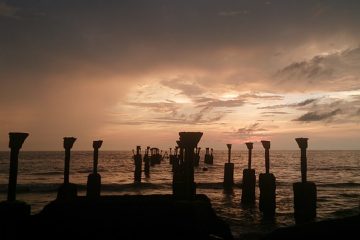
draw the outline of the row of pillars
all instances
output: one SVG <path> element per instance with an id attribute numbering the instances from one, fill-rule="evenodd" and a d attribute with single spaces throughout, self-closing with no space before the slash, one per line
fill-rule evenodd
<path id="1" fill-rule="evenodd" d="M 308 138 L 295 138 L 296 142 L 301 150 L 301 182 L 297 182 L 293 184 L 294 200 L 294 215 L 296 222 L 302 222 L 314 219 L 316 216 L 316 210 L 317 192 L 315 183 L 307 181 L 307 162 L 306 151 L 308 144 L 307 145 Z M 259 187 L 260 191 L 259 206 L 260 211 L 263 212 L 264 216 L 273 217 L 275 213 L 276 205 L 276 179 L 273 173 L 270 173 L 270 156 L 269 152 L 270 148 L 270 141 L 260 141 L 265 150 L 265 173 L 260 173 L 259 178 Z M 256 182 L 255 169 L 251 169 L 253 143 L 251 142 L 246 143 L 248 151 L 248 168 L 243 170 L 241 203 L 244 205 L 251 205 L 255 203 L 255 190 Z M 231 161 L 231 144 L 227 144 L 228 152 L 228 161 L 224 167 L 224 188 L 228 190 L 233 188 L 234 180 L 234 165 Z"/>
<path id="2" fill-rule="evenodd" d="M 194 160 L 195 156 L 194 149 L 198 149 L 197 145 L 203 134 L 202 132 L 179 132 L 180 139 L 177 141 L 183 161 L 179 162 L 179 169 L 183 170 L 179 172 L 174 172 L 173 185 L 173 193 L 177 198 L 191 199 L 196 195 L 196 184 L 194 181 Z M 301 150 L 301 176 L 302 182 L 293 183 L 295 218 L 298 222 L 305 221 L 315 218 L 316 214 L 316 185 L 312 182 L 307 181 L 307 161 L 306 152 L 308 138 L 295 138 L 296 141 Z M 11 132 L 9 135 L 10 161 L 8 192 L 6 204 L 10 204 L 12 209 L 17 209 L 16 212 L 21 213 L 30 214 L 30 205 L 16 201 L 16 192 L 18 165 L 18 158 L 19 152 L 29 133 L 17 133 Z M 274 215 L 276 206 L 275 195 L 276 188 L 275 177 L 270 171 L 270 159 L 269 155 L 270 141 L 261 141 L 265 151 L 265 173 L 260 174 L 259 178 L 260 198 L 259 207 L 262 212 L 267 215 Z M 65 151 L 64 181 L 58 191 L 57 200 L 70 200 L 77 197 L 77 186 L 69 182 L 70 157 L 71 149 L 77 138 L 72 137 L 65 137 L 63 144 Z M 251 168 L 251 155 L 253 147 L 253 143 L 246 143 L 249 152 L 248 165 L 248 169 L 243 169 L 243 181 L 241 202 L 244 204 L 251 204 L 255 202 L 255 185 L 256 183 L 255 170 Z M 94 155 L 93 166 L 93 172 L 88 176 L 87 187 L 87 197 L 99 197 L 101 189 L 101 176 L 97 173 L 98 157 L 98 151 L 102 144 L 101 140 L 93 142 Z M 225 165 L 224 182 L 224 187 L 229 187 L 233 185 L 233 177 L 234 165 L 231 161 L 231 144 L 227 144 L 228 150 L 228 161 Z M 134 158 L 136 167 L 140 165 L 140 169 L 136 168 L 134 174 L 134 179 L 140 181 L 141 177 L 141 160 L 140 147 L 138 146 Z M 144 157 L 145 166 L 150 164 Z M 149 155 L 149 146 L 145 155 Z"/>

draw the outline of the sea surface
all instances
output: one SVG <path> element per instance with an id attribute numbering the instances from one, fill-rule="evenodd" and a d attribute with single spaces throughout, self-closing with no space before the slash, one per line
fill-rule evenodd
<path id="1" fill-rule="evenodd" d="M 206 165 L 209 171 L 203 171 L 204 163 L 204 152 L 201 153 L 200 167 L 195 168 L 195 180 L 197 184 L 197 193 L 206 194 L 211 200 L 213 207 L 218 215 L 229 224 L 235 237 L 257 236 L 267 233 L 279 227 L 287 226 L 295 224 L 293 213 L 293 199 L 292 184 L 301 180 L 300 163 L 300 151 L 270 151 L 270 172 L 276 176 L 276 201 L 277 205 L 275 218 L 271 220 L 265 220 L 258 208 L 259 189 L 257 184 L 256 195 L 256 205 L 251 208 L 242 208 L 240 203 L 241 195 L 241 189 L 242 169 L 247 168 L 247 151 L 232 151 L 232 161 L 235 165 L 234 177 L 235 181 L 235 186 L 232 193 L 225 193 L 222 187 L 224 164 L 227 160 L 227 151 L 218 151 L 214 150 L 214 165 Z M 360 151 L 308 151 L 308 180 L 316 183 L 318 192 L 317 211 L 316 221 L 354 215 L 359 213 L 360 199 Z M 98 170 L 102 177 L 102 195 L 145 194 L 171 194 L 172 175 L 170 162 L 166 158 L 162 163 L 151 168 L 150 178 L 143 177 L 141 184 L 133 184 L 134 168 L 131 151 L 104 151 L 100 149 Z M 63 180 L 64 158 L 64 152 L 35 152 L 20 152 L 17 193 L 17 199 L 25 201 L 32 206 L 32 214 L 38 213 L 49 202 L 56 198 L 57 189 Z M 70 170 L 70 182 L 78 184 L 79 195 L 85 195 L 87 177 L 92 171 L 92 164 L 93 155 L 92 151 L 73 151 L 71 155 Z M 0 152 L 0 201 L 6 200 L 9 166 L 9 152 Z M 259 173 L 265 172 L 264 151 L 253 151 L 252 167 L 256 169 L 257 181 Z"/>

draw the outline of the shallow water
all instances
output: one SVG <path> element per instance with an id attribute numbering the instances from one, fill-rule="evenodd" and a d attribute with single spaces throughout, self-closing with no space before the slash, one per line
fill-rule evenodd
<path id="1" fill-rule="evenodd" d="M 235 164 L 235 185 L 233 193 L 224 193 L 222 186 L 224 164 L 227 160 L 227 151 L 214 151 L 214 165 L 207 165 L 209 171 L 202 171 L 204 155 L 201 155 L 201 162 L 199 167 L 195 169 L 195 180 L 197 184 L 197 193 L 203 193 L 208 195 L 217 214 L 229 223 L 235 237 L 250 234 L 263 234 L 281 226 L 288 226 L 294 224 L 292 183 L 300 181 L 301 177 L 300 168 L 300 151 L 270 151 L 270 170 L 276 177 L 276 199 L 277 205 L 275 218 L 271 220 L 264 220 L 258 206 L 259 188 L 256 189 L 257 202 L 253 208 L 244 209 L 240 206 L 242 169 L 247 168 L 247 151 L 232 151 L 232 160 Z M 317 220 L 341 217 L 351 215 L 359 212 L 360 195 L 360 151 L 308 151 L 308 180 L 316 183 L 318 191 L 317 214 Z M 150 178 L 143 178 L 140 185 L 133 185 L 133 172 L 134 168 L 131 151 L 100 151 L 98 170 L 102 177 L 102 195 L 114 194 L 118 195 L 129 194 L 172 194 L 171 183 L 172 179 L 171 166 L 167 160 L 152 168 Z M 57 189 L 63 180 L 64 152 L 21 152 L 19 156 L 19 164 L 17 198 L 31 204 L 33 214 L 38 212 L 50 201 L 55 199 Z M 78 184 L 79 189 L 79 195 L 85 195 L 87 176 L 92 170 L 92 151 L 71 152 L 70 182 Z M 0 201 L 5 200 L 8 179 L 9 157 L 9 152 L 0 152 Z M 257 179 L 259 173 L 265 171 L 264 156 L 263 151 L 253 151 L 253 158 L 252 167 L 256 169 Z"/>

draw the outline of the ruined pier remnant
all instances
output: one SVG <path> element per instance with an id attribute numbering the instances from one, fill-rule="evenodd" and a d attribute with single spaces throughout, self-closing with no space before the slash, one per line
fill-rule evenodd
<path id="1" fill-rule="evenodd" d="M 134 182 L 136 183 L 140 183 L 141 181 L 142 164 L 141 147 L 139 146 L 138 145 L 136 149 L 136 153 L 133 157 L 135 166 L 134 175 Z"/>
<path id="2" fill-rule="evenodd" d="M 242 190 L 241 203 L 245 205 L 254 204 L 255 202 L 255 186 L 256 182 L 255 169 L 251 169 L 252 154 L 253 144 L 252 142 L 247 142 L 246 145 L 248 149 L 248 167 L 247 169 L 243 169 Z"/>
<path id="3" fill-rule="evenodd" d="M 262 144 L 265 150 L 265 166 L 266 172 L 259 175 L 259 185 L 260 191 L 259 208 L 261 212 L 263 212 L 264 216 L 270 216 L 270 217 L 274 216 L 276 207 L 276 179 L 274 175 L 275 174 L 270 173 L 270 158 L 269 153 L 270 145 L 270 141 L 261 141 Z"/>
<path id="4" fill-rule="evenodd" d="M 10 132 L 9 135 L 10 160 L 9 175 L 8 187 L 7 194 L 7 200 L 0 203 L 0 214 L 3 222 L 8 220 L 22 218 L 30 215 L 31 210 L 31 206 L 23 202 L 16 200 L 17 177 L 18 171 L 18 159 L 20 150 L 25 140 L 28 137 L 29 133 L 14 132 Z"/>
<path id="5" fill-rule="evenodd" d="M 300 223 L 312 220 L 316 217 L 317 192 L 316 186 L 314 182 L 307 181 L 307 161 L 306 150 L 308 146 L 308 138 L 295 138 L 296 142 L 301 150 L 301 176 L 302 182 L 297 182 L 293 184 L 294 200 L 294 215 L 296 223 Z"/>
<path id="6" fill-rule="evenodd" d="M 72 200 L 77 197 L 77 186 L 69 181 L 70 161 L 71 148 L 72 148 L 74 143 L 77 139 L 73 137 L 64 137 L 63 142 L 63 146 L 65 150 L 65 157 L 64 176 L 64 180 L 63 184 L 59 187 L 57 196 L 57 200 Z"/>
<path id="7" fill-rule="evenodd" d="M 213 164 L 213 150 L 211 147 L 211 152 L 210 154 L 209 148 L 206 148 L 205 156 L 204 159 L 204 163 L 209 164 Z"/>
<path id="8" fill-rule="evenodd" d="M 200 158 L 200 152 L 201 148 L 199 147 L 195 149 L 196 151 L 194 158 L 194 167 L 198 167 L 199 166 Z"/>
<path id="9" fill-rule="evenodd" d="M 224 166 L 224 180 L 223 185 L 225 189 L 230 189 L 233 187 L 234 181 L 234 176 L 233 178 L 234 172 L 234 163 L 231 163 L 231 150 L 232 144 L 227 144 L 228 152 L 228 161 Z"/>
<path id="10" fill-rule="evenodd" d="M 144 169 L 145 177 L 149 177 L 150 175 L 150 155 L 149 157 L 150 150 L 150 146 L 147 146 L 143 159 L 144 163 Z"/>
<path id="11" fill-rule="evenodd" d="M 102 140 L 97 140 L 99 141 L 93 141 L 93 150 L 94 148 L 93 157 L 93 171 L 92 173 L 88 175 L 87 184 L 87 194 L 85 194 L 89 197 L 99 197 L 101 192 L 101 175 L 97 172 L 98 162 L 98 151 L 100 147 L 101 147 L 103 142 Z"/>
<path id="12" fill-rule="evenodd" d="M 180 161 L 179 168 L 174 172 L 173 185 L 173 193 L 175 197 L 185 199 L 192 200 L 196 193 L 196 184 L 194 180 L 194 158 L 195 154 L 194 151 L 203 134 L 202 132 L 179 132 L 180 139 L 178 143 L 180 148 L 180 152 L 185 151 L 184 158 L 183 162 Z"/>

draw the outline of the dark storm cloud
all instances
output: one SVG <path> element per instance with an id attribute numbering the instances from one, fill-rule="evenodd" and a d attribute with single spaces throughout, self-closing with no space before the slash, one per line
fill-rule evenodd
<path id="1" fill-rule="evenodd" d="M 335 123 L 339 123 L 360 122 L 360 116 L 357 109 L 360 109 L 360 100 L 357 94 L 346 99 L 324 99 L 324 102 L 319 102 L 318 104 L 309 106 L 306 107 L 307 112 L 299 117 L 292 121 L 307 122 L 317 122 L 319 121 Z"/>
<path id="2" fill-rule="evenodd" d="M 354 48 L 331 54 L 315 56 L 315 57 L 308 61 L 297 62 L 292 64 L 277 72 L 276 78 L 282 80 L 277 84 L 282 85 L 291 85 L 291 87 L 295 88 L 301 85 L 301 88 L 316 90 L 318 89 L 335 91 L 340 90 L 355 90 L 360 89 L 360 48 Z"/>
<path id="3" fill-rule="evenodd" d="M 17 14 L 18 10 L 17 8 L 10 5 L 5 2 L 0 2 L 0 19 L 1 17 L 6 18 L 17 18 Z"/>
<path id="4" fill-rule="evenodd" d="M 243 48 L 285 43 L 287 45 L 302 41 L 309 36 L 320 36 L 325 37 L 339 30 L 343 32 L 351 32 L 358 27 L 359 18 L 358 14 L 360 5 L 359 1 L 347 1 L 346 4 L 338 1 L 300 1 L 272 2 L 268 4 L 264 1 L 221 1 L 209 0 L 188 2 L 184 1 L 103 1 L 98 0 L 58 1 L 39 1 L 24 0 L 20 1 L 8 1 L 1 14 L 13 15 L 15 10 L 10 9 L 20 9 L 27 18 L 20 20 L 8 18 L 2 19 L 0 25 L 2 36 L 0 40 L 1 50 L 1 77 L 6 76 L 20 83 L 24 81 L 43 81 L 53 74 L 68 74 L 79 71 L 88 71 L 90 76 L 96 74 L 104 79 L 115 72 L 133 73 L 171 66 L 179 68 L 193 66 L 197 68 L 221 67 L 221 61 L 217 59 L 216 52 L 224 48 Z M 297 29 L 290 37 L 286 35 L 290 29 Z M 32 17 L 31 13 L 41 13 Z"/>

